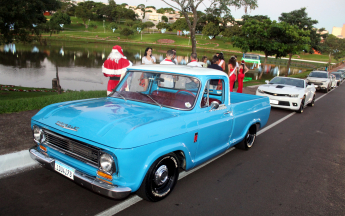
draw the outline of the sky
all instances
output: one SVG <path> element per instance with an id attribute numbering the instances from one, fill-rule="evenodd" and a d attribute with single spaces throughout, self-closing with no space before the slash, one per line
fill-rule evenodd
<path id="1" fill-rule="evenodd" d="M 306 11 L 311 18 L 320 22 L 314 26 L 318 28 L 323 27 L 331 33 L 333 27 L 342 27 L 345 22 L 345 0 L 257 0 L 258 4 L 258 8 L 254 10 L 248 12 L 249 15 L 266 15 L 272 20 L 277 20 L 281 13 L 286 13 L 305 7 L 307 8 Z M 157 10 L 162 7 L 169 7 L 167 4 L 160 0 L 114 0 L 118 4 L 127 3 L 127 4 L 135 6 L 140 4 L 144 4 L 146 6 L 155 6 Z M 235 18 L 241 18 L 245 13 L 243 8 L 237 9 L 233 7 L 230 7 L 232 16 Z M 205 4 L 201 4 L 198 10 L 202 11 L 210 5 L 210 0 L 204 0 Z M 109 0 L 92 0 L 94 1 L 107 3 Z M 170 0 L 166 0 L 168 3 L 173 2 Z"/>

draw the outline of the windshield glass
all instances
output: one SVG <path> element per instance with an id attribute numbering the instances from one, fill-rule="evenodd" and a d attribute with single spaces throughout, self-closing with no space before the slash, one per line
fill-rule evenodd
<path id="1" fill-rule="evenodd" d="M 311 72 L 309 75 L 309 77 L 323 78 L 327 78 L 327 73 L 319 72 Z"/>
<path id="2" fill-rule="evenodd" d="M 280 77 L 276 77 L 270 81 L 269 84 L 281 84 L 295 86 L 301 88 L 305 87 L 304 86 L 304 81 L 302 80 L 287 78 Z"/>
<path id="3" fill-rule="evenodd" d="M 341 77 L 341 73 L 331 73 L 336 76 L 337 79 L 340 79 Z"/>
<path id="4" fill-rule="evenodd" d="M 124 99 L 125 100 L 131 100 L 138 101 L 155 105 L 179 109 L 188 110 L 193 108 L 201 85 L 200 81 L 195 77 L 180 75 L 166 73 L 152 72 L 137 72 L 129 71 L 116 89 L 110 96 Z"/>

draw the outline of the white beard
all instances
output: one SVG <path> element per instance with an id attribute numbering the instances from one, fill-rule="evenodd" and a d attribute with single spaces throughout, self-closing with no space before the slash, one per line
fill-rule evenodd
<path id="1" fill-rule="evenodd" d="M 117 64 L 119 60 L 124 57 L 121 53 L 118 52 L 118 50 L 112 50 L 108 57 L 108 59 L 110 59 L 116 62 Z"/>

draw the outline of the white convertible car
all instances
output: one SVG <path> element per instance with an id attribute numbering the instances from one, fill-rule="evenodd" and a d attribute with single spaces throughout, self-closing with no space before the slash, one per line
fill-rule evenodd
<path id="1" fill-rule="evenodd" d="M 305 105 L 314 106 L 315 98 L 315 94 L 316 90 L 313 84 L 308 85 L 306 81 L 302 79 L 283 77 L 275 77 L 270 81 L 266 81 L 267 84 L 259 86 L 256 92 L 256 95 L 263 96 L 268 96 L 270 99 L 270 103 L 272 107 L 276 107 L 281 108 L 294 110 L 302 114 Z"/>

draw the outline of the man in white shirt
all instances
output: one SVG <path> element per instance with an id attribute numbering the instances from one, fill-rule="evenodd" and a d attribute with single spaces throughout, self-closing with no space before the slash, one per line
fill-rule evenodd
<path id="1" fill-rule="evenodd" d="M 196 53 L 192 53 L 190 57 L 191 59 L 191 60 L 187 65 L 187 66 L 202 67 L 197 61 L 197 54 Z"/>
<path id="2" fill-rule="evenodd" d="M 160 77 L 164 79 L 164 80 L 165 81 L 160 83 L 160 87 L 174 88 L 174 79 L 172 75 L 168 75 L 162 74 Z M 166 57 L 162 62 L 161 60 L 160 64 L 172 65 L 176 65 L 171 60 L 174 55 L 174 52 L 172 50 L 168 50 L 166 56 Z"/>

